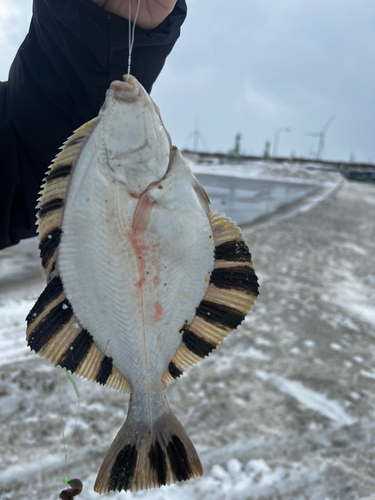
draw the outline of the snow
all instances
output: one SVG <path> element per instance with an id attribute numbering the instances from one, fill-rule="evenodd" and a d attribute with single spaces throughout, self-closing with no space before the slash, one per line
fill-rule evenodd
<path id="1" fill-rule="evenodd" d="M 362 320 L 368 322 L 373 328 L 375 325 L 375 296 L 374 287 L 358 280 L 358 277 L 350 270 L 343 270 L 339 281 L 332 285 L 332 298 L 335 302 L 338 305 L 347 311 L 351 311 L 354 315 Z"/>
<path id="2" fill-rule="evenodd" d="M 251 347 L 241 354 L 244 356 L 252 359 L 263 360 L 268 360 L 271 358 L 265 354 L 260 350 Z"/>
<path id="3" fill-rule="evenodd" d="M 304 345 L 307 347 L 313 347 L 315 346 L 315 342 L 311 340 L 306 340 L 305 342 L 304 340 Z"/>
<path id="4" fill-rule="evenodd" d="M 349 394 L 351 397 L 352 398 L 355 400 L 359 400 L 361 396 L 357 393 L 353 391 L 352 390 Z"/>
<path id="5" fill-rule="evenodd" d="M 367 378 L 375 379 L 375 371 L 373 368 L 372 372 L 369 372 L 365 370 L 361 370 L 360 373 L 363 376 Z"/>
<path id="6" fill-rule="evenodd" d="M 363 357 L 356 355 L 358 356 L 354 356 L 353 359 L 355 361 L 358 363 L 363 363 L 364 360 Z"/>
<path id="7" fill-rule="evenodd" d="M 41 274 L 39 259 L 39 253 L 37 247 L 35 238 L 23 240 L 16 246 L 1 251 L 0 264 L 0 273 L 1 281 L 6 281 L 8 280 L 13 281 L 21 279 L 31 273 Z"/>
<path id="8" fill-rule="evenodd" d="M 264 221 L 243 230 L 253 256 L 262 291 L 251 313 L 236 332 L 231 333 L 207 359 L 188 371 L 168 391 L 168 400 L 197 449 L 204 469 L 203 478 L 154 490 L 135 493 L 112 493 L 107 497 L 116 500 L 138 499 L 156 500 L 372 500 L 375 487 L 373 468 L 375 441 L 375 335 L 372 316 L 375 288 L 373 241 L 375 219 L 368 216 L 374 205 L 374 191 L 367 186 L 343 183 L 336 173 L 272 164 L 245 166 L 195 166 L 197 172 L 250 178 L 299 183 L 318 188 L 314 195 L 307 195 L 287 214 L 281 209 Z M 66 474 L 83 480 L 82 500 L 98 499 L 92 486 L 104 455 L 126 416 L 128 397 L 76 377 L 81 395 L 78 423 L 73 438 L 78 400 L 65 373 L 29 351 L 25 341 L 25 318 L 44 286 L 36 257 L 36 242 L 30 239 L 25 248 L 0 251 L 0 427 L 0 499 L 40 498 L 54 500 L 63 488 L 62 479 Z M 68 460 L 65 474 L 60 405 L 63 410 L 63 426 L 68 440 Z M 311 198 L 320 195 L 319 203 L 311 207 Z"/>
<path id="9" fill-rule="evenodd" d="M 336 343 L 331 343 L 330 347 L 332 348 L 330 349 L 337 350 L 342 350 L 342 346 Z"/>
<path id="10" fill-rule="evenodd" d="M 16 362 L 17 361 L 23 361 L 26 357 L 31 356 L 25 340 L 25 318 L 29 312 L 34 303 L 32 300 L 5 300 L 0 302 L 0 343 L 3 354 L 0 358 L 0 366 Z"/>
<path id="11" fill-rule="evenodd" d="M 258 345 L 268 346 L 272 345 L 272 341 L 271 343 L 268 339 L 262 337 L 259 337 L 255 338 L 255 343 Z"/>
<path id="12" fill-rule="evenodd" d="M 300 183 L 313 184 L 321 183 L 323 181 L 328 184 L 336 184 L 343 177 L 337 172 L 323 172 L 320 170 L 309 170 L 302 164 L 264 162 L 224 163 L 218 163 L 213 165 L 201 163 L 196 163 L 187 159 L 188 163 L 195 174 L 203 174 L 218 175 L 237 178 L 248 178 L 256 180 L 275 180 Z"/>
<path id="13" fill-rule="evenodd" d="M 33 476 L 61 466 L 61 452 L 54 455 L 49 455 L 37 461 L 27 462 L 22 462 L 9 467 L 4 471 L 0 472 L 0 484 L 4 484 L 11 483 L 18 480 L 20 478 L 32 480 Z M 88 446 L 81 449 L 75 456 L 75 460 L 83 460 L 92 451 L 92 447 Z"/>
<path id="14" fill-rule="evenodd" d="M 288 394 L 305 406 L 338 423 L 342 425 L 350 425 L 354 423 L 355 419 L 348 415 L 338 402 L 330 400 L 323 394 L 318 393 L 304 386 L 301 382 L 288 380 L 285 378 L 272 373 L 268 373 L 261 370 L 257 370 L 256 373 L 258 377 L 272 385 L 279 390 Z"/>

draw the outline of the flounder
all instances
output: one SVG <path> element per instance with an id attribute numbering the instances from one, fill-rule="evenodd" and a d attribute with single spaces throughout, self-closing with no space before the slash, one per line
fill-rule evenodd
<path id="1" fill-rule="evenodd" d="M 134 76 L 127 75 L 111 84 L 98 117 L 80 127 L 64 144 L 47 172 L 39 199 L 38 224 L 40 256 L 48 284 L 27 317 L 27 342 L 31 349 L 73 373 L 131 394 L 127 418 L 104 459 L 95 484 L 96 492 L 146 489 L 202 475 L 202 467 L 194 447 L 177 418 L 172 414 L 165 395 L 166 386 L 217 347 L 225 336 L 242 322 L 257 297 L 258 285 L 249 250 L 238 227 L 228 218 L 210 210 L 208 198 L 176 147 L 172 146 L 156 105 Z"/>

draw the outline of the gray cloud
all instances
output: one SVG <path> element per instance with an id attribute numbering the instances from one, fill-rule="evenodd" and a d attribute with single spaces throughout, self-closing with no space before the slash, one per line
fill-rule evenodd
<path id="1" fill-rule="evenodd" d="M 304 131 L 319 131 L 333 113 L 336 118 L 327 134 L 324 158 L 347 159 L 352 151 L 360 161 L 375 160 L 374 123 L 375 99 L 374 95 L 375 73 L 374 57 L 375 37 L 375 3 L 371 0 L 358 0 L 351 2 L 336 0 L 262 0 L 227 2 L 220 0 L 190 0 L 188 18 L 182 29 L 181 37 L 154 87 L 153 97 L 160 108 L 165 122 L 177 147 L 192 146 L 186 139 L 193 129 L 195 117 L 199 116 L 200 130 L 210 150 L 227 151 L 233 146 L 235 133 L 240 130 L 243 134 L 242 147 L 248 153 L 262 153 L 266 139 L 272 141 L 276 127 L 291 126 L 293 132 L 280 135 L 279 154 L 289 155 L 291 151 L 305 156 L 317 148 L 317 139 L 305 136 Z M 27 31 L 32 0 L 2 0 L 0 7 L 0 78 L 5 80 L 12 59 Z"/>
<path id="2" fill-rule="evenodd" d="M 292 126 L 292 133 L 281 135 L 279 153 L 288 155 L 292 150 L 304 156 L 317 148 L 317 139 L 305 136 L 304 131 L 319 131 L 333 113 L 336 117 L 326 136 L 325 158 L 347 159 L 352 151 L 358 160 L 366 161 L 371 157 L 375 162 L 375 150 L 373 137 L 374 123 L 373 113 L 375 101 L 373 89 L 374 85 L 375 67 L 372 63 L 375 38 L 375 5 L 372 1 L 346 2 L 317 0 L 305 2 L 294 0 L 277 1 L 273 0 L 253 2 L 236 1 L 236 11 L 228 2 L 208 0 L 204 3 L 193 0 L 189 3 L 189 14 L 180 39 L 154 89 L 153 96 L 162 111 L 175 143 L 180 146 L 186 145 L 186 138 L 193 128 L 195 114 L 200 116 L 200 130 L 212 150 L 228 150 L 232 145 L 237 130 L 243 131 L 243 147 L 250 153 L 261 153 L 267 139 L 272 141 L 276 128 L 280 126 Z"/>

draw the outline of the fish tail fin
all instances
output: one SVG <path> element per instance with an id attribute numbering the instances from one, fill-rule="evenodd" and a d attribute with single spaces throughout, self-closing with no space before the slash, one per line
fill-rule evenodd
<path id="1" fill-rule="evenodd" d="M 134 491 L 156 487 L 190 479 L 191 478 L 201 476 L 203 472 L 201 464 L 195 448 L 178 419 L 173 415 L 167 405 L 167 410 L 150 426 L 146 423 L 137 421 L 132 418 L 132 412 L 130 408 L 127 419 L 114 440 L 104 460 L 97 477 L 94 488 L 97 493 L 126 490 Z"/>

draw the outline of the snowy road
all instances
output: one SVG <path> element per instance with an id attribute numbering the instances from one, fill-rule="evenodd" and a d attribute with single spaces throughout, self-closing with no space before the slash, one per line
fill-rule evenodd
<path id="1" fill-rule="evenodd" d="M 199 365 L 186 373 L 169 391 L 170 403 L 197 447 L 205 470 L 204 477 L 187 483 L 135 494 L 118 493 L 107 496 L 112 499 L 177 500 L 348 500 L 375 498 L 375 293 L 375 187 L 359 184 L 346 184 L 319 204 L 306 198 L 306 203 L 286 217 L 271 216 L 264 225 L 256 224 L 244 230 L 261 284 L 261 294 L 252 312 L 240 328 L 225 339 L 222 346 Z M 77 379 L 81 394 L 79 419 L 73 441 L 71 437 L 77 412 L 77 400 L 73 389 L 62 371 L 53 369 L 48 362 L 29 352 L 24 341 L 24 317 L 43 287 L 43 282 L 32 266 L 33 258 L 20 255 L 16 266 L 5 256 L 0 262 L 5 276 L 0 284 L 0 338 L 3 354 L 0 364 L 0 500 L 38 499 L 57 500 L 64 475 L 79 477 L 85 485 L 80 500 L 99 498 L 91 489 L 104 454 L 126 415 L 127 398 L 111 390 L 104 390 L 93 383 Z M 255 178 L 277 178 L 318 185 L 326 194 L 338 184 L 336 174 L 317 172 L 311 174 L 288 167 L 277 169 L 270 165 L 252 172 Z M 63 410 L 65 431 L 69 441 L 68 472 L 64 471 L 60 402 Z"/>

